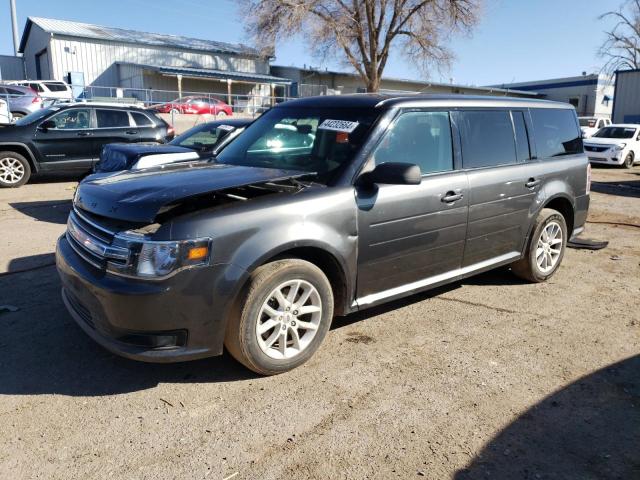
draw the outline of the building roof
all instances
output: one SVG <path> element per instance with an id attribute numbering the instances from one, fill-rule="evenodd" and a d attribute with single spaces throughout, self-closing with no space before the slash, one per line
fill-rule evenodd
<path id="1" fill-rule="evenodd" d="M 502 88 L 495 86 L 481 87 L 483 86 L 474 86 L 419 80 L 393 77 L 383 76 L 382 81 L 390 81 L 409 84 L 418 84 L 423 85 L 425 89 L 431 87 L 440 87 L 473 91 L 484 94 L 491 93 L 498 95 L 506 95 L 510 94 L 523 95 L 534 97 L 539 96 L 536 92 Z M 303 72 L 321 75 L 335 75 L 351 77 L 358 77 L 358 74 L 350 72 L 326 70 L 308 67 L 304 68 L 290 66 L 274 65 L 270 68 L 283 69 L 294 69 Z"/>
<path id="2" fill-rule="evenodd" d="M 600 85 L 598 84 L 610 85 L 613 83 L 611 78 L 600 74 L 591 74 L 585 75 L 539 80 L 524 82 L 520 82 L 496 85 L 489 87 L 490 88 L 497 87 L 501 88 L 516 89 L 529 92 L 529 91 L 550 89 L 555 88 L 565 88 L 579 86 Z"/>
<path id="3" fill-rule="evenodd" d="M 209 40 L 198 39 L 182 36 L 143 32 L 70 21 L 36 17 L 28 17 L 21 41 L 19 51 L 23 53 L 33 23 L 48 33 L 70 37 L 94 39 L 105 41 L 147 45 L 151 46 L 176 48 L 190 50 L 223 53 L 256 57 L 260 55 L 257 49 L 241 44 L 232 44 Z"/>
<path id="4" fill-rule="evenodd" d="M 181 75 L 184 77 L 209 78 L 216 79 L 241 81 L 253 83 L 270 83 L 287 85 L 293 83 L 288 79 L 264 74 L 223 70 L 183 67 L 172 67 L 118 62 L 123 65 L 130 65 L 162 74 L 167 75 Z"/>

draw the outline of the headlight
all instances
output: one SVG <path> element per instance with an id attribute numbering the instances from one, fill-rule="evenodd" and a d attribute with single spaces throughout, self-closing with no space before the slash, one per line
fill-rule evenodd
<path id="1" fill-rule="evenodd" d="M 614 152 L 615 151 L 619 151 L 623 150 L 626 146 L 626 143 L 622 143 L 613 147 Z"/>
<path id="2" fill-rule="evenodd" d="M 161 279 L 172 275 L 184 269 L 208 265 L 211 257 L 211 238 L 180 241 L 137 241 L 125 235 L 119 239 L 126 242 L 131 253 L 130 261 L 125 265 L 119 265 L 113 262 L 109 263 L 109 270 L 115 273 L 123 275 L 149 279 Z"/>

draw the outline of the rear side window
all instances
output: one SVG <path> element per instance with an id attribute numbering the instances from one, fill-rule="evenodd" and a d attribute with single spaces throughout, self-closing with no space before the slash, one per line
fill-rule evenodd
<path id="1" fill-rule="evenodd" d="M 96 109 L 97 127 L 100 128 L 111 128 L 126 127 L 130 126 L 129 117 L 127 111 L 113 110 L 106 110 Z"/>
<path id="2" fill-rule="evenodd" d="M 419 166 L 422 174 L 449 171 L 453 169 L 452 139 L 449 112 L 408 112 L 400 115 L 385 134 L 381 142 L 376 148 L 374 155 L 375 165 L 388 162 L 398 162 L 415 164 Z"/>
<path id="3" fill-rule="evenodd" d="M 463 168 L 470 168 L 486 167 L 516 163 L 516 146 L 514 136 L 514 129 L 509 111 L 488 110 L 486 111 L 464 111 L 459 114 L 462 132 Z"/>
<path id="4" fill-rule="evenodd" d="M 131 114 L 137 126 L 152 126 L 153 122 L 145 115 L 141 113 L 137 112 L 131 112 Z"/>
<path id="5" fill-rule="evenodd" d="M 568 109 L 531 109 L 531 114 L 535 136 L 535 142 L 538 158 L 549 158 L 580 153 L 583 151 L 581 133 L 576 122 L 575 111 Z"/>
<path id="6" fill-rule="evenodd" d="M 52 92 L 62 92 L 67 91 L 67 87 L 65 84 L 59 83 L 45 83 L 46 87 Z"/>
<path id="7" fill-rule="evenodd" d="M 25 92 L 20 90 L 14 89 L 7 87 L 6 90 L 6 92 L 10 95 L 22 96 L 25 95 Z"/>

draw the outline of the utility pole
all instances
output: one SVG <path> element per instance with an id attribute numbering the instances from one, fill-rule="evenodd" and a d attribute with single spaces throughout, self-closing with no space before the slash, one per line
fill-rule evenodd
<path id="1" fill-rule="evenodd" d="M 19 44 L 18 29 L 17 22 L 16 9 L 15 0 L 9 0 L 10 2 L 11 17 L 12 25 L 13 38 L 14 48 L 14 52 L 17 57 L 19 54 L 18 49 L 19 51 Z"/>

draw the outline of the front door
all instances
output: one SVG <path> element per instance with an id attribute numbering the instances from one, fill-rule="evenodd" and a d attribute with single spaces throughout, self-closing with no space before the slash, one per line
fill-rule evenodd
<path id="1" fill-rule="evenodd" d="M 44 169 L 50 167 L 67 170 L 85 170 L 90 169 L 92 162 L 93 141 L 91 123 L 90 108 L 69 108 L 48 118 L 45 122 L 53 122 L 53 126 L 44 131 L 38 127 L 34 134 L 34 142 L 40 154 L 40 162 Z"/>
<path id="2" fill-rule="evenodd" d="M 357 293 L 359 306 L 372 304 L 408 293 L 438 282 L 441 277 L 460 268 L 463 256 L 468 212 L 468 182 L 466 173 L 454 170 L 454 138 L 449 112 L 441 111 L 412 110 L 399 113 L 374 151 L 371 161 L 376 164 L 387 162 L 399 162 L 417 164 L 421 169 L 423 177 L 420 185 L 379 185 L 375 187 L 357 187 L 359 243 Z"/>

